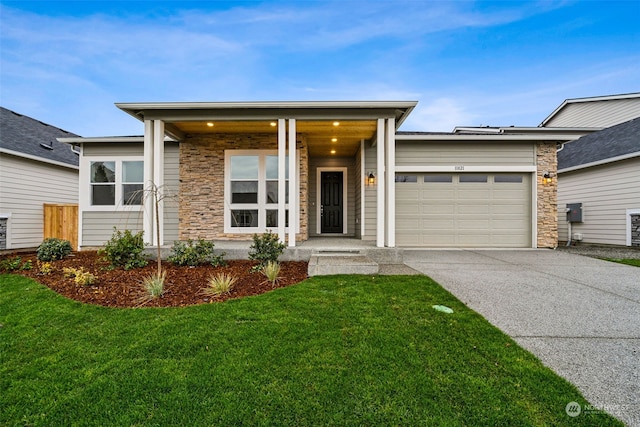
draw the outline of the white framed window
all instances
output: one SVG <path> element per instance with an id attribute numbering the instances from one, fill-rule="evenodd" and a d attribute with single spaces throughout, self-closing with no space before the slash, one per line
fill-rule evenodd
<path id="1" fill-rule="evenodd" d="M 226 233 L 259 233 L 278 228 L 278 204 L 280 197 L 278 186 L 278 157 L 277 150 L 225 150 L 225 222 L 224 229 Z M 285 229 L 289 228 L 289 178 L 288 155 L 285 161 Z M 296 223 L 296 230 L 300 226 Z"/>
<path id="2" fill-rule="evenodd" d="M 116 156 L 108 158 L 86 157 L 81 161 L 80 174 L 80 203 L 83 210 L 104 211 L 129 210 L 138 210 L 142 209 L 144 178 L 143 161 L 141 156 Z"/>

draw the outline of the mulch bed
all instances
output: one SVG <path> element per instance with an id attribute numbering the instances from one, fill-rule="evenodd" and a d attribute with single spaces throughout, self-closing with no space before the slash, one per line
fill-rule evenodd
<path id="1" fill-rule="evenodd" d="M 33 269 L 13 272 L 33 279 L 47 286 L 56 292 L 68 298 L 86 303 L 112 307 L 177 307 L 209 303 L 262 294 L 269 291 L 299 283 L 307 278 L 307 262 L 281 262 L 281 272 L 275 285 L 267 281 L 262 273 L 249 271 L 257 263 L 253 261 L 235 260 L 227 261 L 228 265 L 223 267 L 213 267 L 209 265 L 194 267 L 180 267 L 167 262 L 162 262 L 162 268 L 167 273 L 164 293 L 158 298 L 144 302 L 145 293 L 142 288 L 142 280 L 157 273 L 157 263 L 151 260 L 147 266 L 126 271 L 120 268 L 111 270 L 108 263 L 101 260 L 95 251 L 74 252 L 63 260 L 52 261 L 54 271 L 47 275 L 41 274 L 35 254 L 19 254 L 23 261 L 32 260 Z M 234 287 L 228 294 L 215 297 L 205 296 L 202 291 L 211 276 L 220 273 L 227 273 L 238 279 Z M 65 267 L 82 268 L 97 276 L 97 284 L 88 286 L 77 285 L 72 278 L 64 278 L 63 271 Z"/>

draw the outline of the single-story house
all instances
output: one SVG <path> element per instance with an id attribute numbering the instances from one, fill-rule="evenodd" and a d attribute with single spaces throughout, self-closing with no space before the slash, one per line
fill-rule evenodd
<path id="1" fill-rule="evenodd" d="M 78 138 L 77 135 L 20 114 L 0 106 L 0 250 L 11 250 L 37 247 L 43 240 L 44 221 L 43 204 L 78 204 L 79 151 L 72 146 L 59 142 L 56 138 Z"/>
<path id="2" fill-rule="evenodd" d="M 578 204 L 575 208 L 581 216 L 569 224 L 560 213 L 559 230 L 559 241 L 634 246 L 640 246 L 640 117 L 631 120 L 582 137 L 577 140 L 564 144 L 558 152 L 558 197 L 559 211 L 563 212 L 570 205 Z"/>
<path id="3" fill-rule="evenodd" d="M 451 133 L 401 132 L 397 130 L 417 104 L 413 101 L 249 102 L 119 103 L 118 107 L 145 124 L 143 137 L 63 138 L 59 140 L 80 145 L 80 183 L 79 244 L 81 248 L 100 246 L 112 235 L 113 227 L 144 231 L 144 238 L 150 245 L 171 245 L 173 241 L 202 238 L 209 240 L 250 240 L 253 234 L 272 230 L 291 247 L 315 237 L 338 236 L 370 241 L 379 247 L 553 247 L 557 246 L 556 146 L 585 134 L 577 129 L 518 128 L 476 131 L 472 128 Z M 147 190 L 153 182 L 164 197 L 156 212 Z M 156 214 L 161 218 L 159 236 L 154 232 Z"/>

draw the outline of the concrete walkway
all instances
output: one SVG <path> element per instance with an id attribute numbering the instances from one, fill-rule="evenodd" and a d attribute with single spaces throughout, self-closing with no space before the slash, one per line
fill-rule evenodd
<path id="1" fill-rule="evenodd" d="M 640 268 L 612 263 L 600 260 L 552 250 L 404 250 L 404 260 L 407 265 L 431 277 L 461 300 L 538 357 L 546 365 L 578 387 L 594 408 L 582 408 L 583 412 L 604 410 L 631 426 L 640 426 Z"/>

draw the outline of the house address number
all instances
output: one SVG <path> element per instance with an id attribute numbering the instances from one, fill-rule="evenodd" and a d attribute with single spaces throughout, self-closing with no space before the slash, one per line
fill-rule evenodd
<path id="1" fill-rule="evenodd" d="M 464 171 L 465 167 L 462 165 L 457 165 L 459 166 L 454 166 L 454 170 L 457 171 Z"/>

